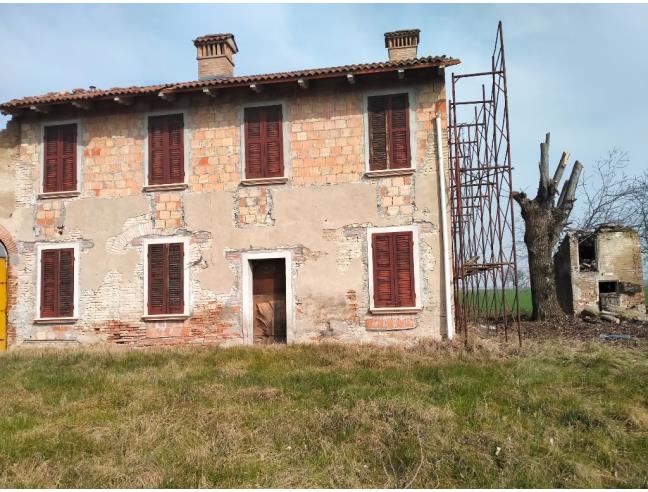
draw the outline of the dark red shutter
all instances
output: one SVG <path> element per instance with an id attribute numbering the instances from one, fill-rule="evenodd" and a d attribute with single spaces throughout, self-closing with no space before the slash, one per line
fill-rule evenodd
<path id="1" fill-rule="evenodd" d="M 368 98 L 368 124 L 369 136 L 370 170 L 382 170 L 387 169 L 388 165 L 387 152 L 387 100 L 386 96 L 376 96 Z"/>
<path id="2" fill-rule="evenodd" d="M 414 269 L 413 254 L 413 233 L 409 231 L 407 232 L 397 232 L 392 235 L 394 243 L 393 247 L 394 255 L 394 272 L 396 288 L 396 292 L 395 301 L 397 306 L 404 307 L 415 307 Z"/>
<path id="3" fill-rule="evenodd" d="M 168 290 L 167 288 L 168 300 L 167 305 L 168 307 L 167 312 L 173 314 L 180 314 L 184 312 L 184 272 L 183 247 L 183 243 L 173 243 L 167 245 L 168 283 Z"/>
<path id="4" fill-rule="evenodd" d="M 264 138 L 265 144 L 264 173 L 264 177 L 282 177 L 284 173 L 283 166 L 282 125 L 282 110 L 281 106 L 265 107 L 263 111 L 265 118 Z"/>
<path id="5" fill-rule="evenodd" d="M 184 310 L 184 255 L 182 243 L 172 243 L 168 244 L 150 244 L 148 250 L 148 314 L 154 315 L 161 314 L 182 314 Z"/>
<path id="6" fill-rule="evenodd" d="M 372 243 L 374 294 L 374 307 L 412 307 L 416 305 L 415 298 L 413 248 L 413 235 L 412 231 L 391 233 L 373 234 Z"/>
<path id="7" fill-rule="evenodd" d="M 372 236 L 373 256 L 373 261 L 374 303 L 375 307 L 390 307 L 394 306 L 394 290 L 392 270 L 392 255 L 391 238 L 390 234 L 375 234 Z"/>
<path id="8" fill-rule="evenodd" d="M 58 264 L 59 256 L 57 250 L 50 249 L 41 251 L 41 285 L 40 318 L 52 318 L 57 317 L 58 297 Z"/>
<path id="9" fill-rule="evenodd" d="M 280 105 L 245 109 L 245 140 L 246 178 L 251 179 L 269 177 L 281 177 L 284 173 L 283 160 L 282 109 Z"/>
<path id="10" fill-rule="evenodd" d="M 75 286 L 74 269 L 74 250 L 70 248 L 64 249 L 50 249 L 42 251 L 41 256 L 41 296 L 40 317 L 45 318 L 72 317 L 74 313 L 74 290 Z"/>
<path id="11" fill-rule="evenodd" d="M 166 284 L 165 286 L 166 271 L 165 244 L 151 244 L 148 248 L 148 314 L 162 314 L 166 313 L 165 298 Z"/>
<path id="12" fill-rule="evenodd" d="M 182 183 L 184 179 L 184 141 L 183 136 L 184 126 L 182 113 L 173 115 L 168 115 L 149 117 L 148 137 L 149 141 L 149 185 Z"/>
<path id="13" fill-rule="evenodd" d="M 246 179 L 263 178 L 263 147 L 262 124 L 262 116 L 260 108 L 245 108 L 245 149 Z"/>
<path id="14" fill-rule="evenodd" d="M 63 249 L 58 251 L 59 255 L 58 297 L 58 317 L 72 317 L 74 313 L 74 249 Z"/>
<path id="15" fill-rule="evenodd" d="M 43 192 L 75 191 L 77 187 L 77 128 L 76 124 L 67 124 L 63 125 L 51 126 L 45 127 L 44 136 L 44 167 Z"/>
<path id="16" fill-rule="evenodd" d="M 389 147 L 390 153 L 390 168 L 406 168 L 410 167 L 409 130 L 409 115 L 408 94 L 398 94 L 390 97 L 389 125 L 390 139 Z"/>

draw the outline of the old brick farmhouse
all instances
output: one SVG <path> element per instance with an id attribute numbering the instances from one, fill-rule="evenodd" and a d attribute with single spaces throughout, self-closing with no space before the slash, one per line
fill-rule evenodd
<path id="1" fill-rule="evenodd" d="M 417 57 L 419 30 L 385 33 L 388 61 L 272 74 L 235 76 L 237 45 L 231 33 L 196 38 L 198 81 L 142 87 L 73 90 L 4 102 L 0 109 L 13 117 L 0 135 L 0 291 L 6 292 L 7 303 L 0 293 L 0 337 L 2 345 L 108 342 L 135 345 L 190 343 L 239 344 L 336 340 L 383 342 L 407 342 L 426 337 L 452 335 L 445 298 L 449 288 L 445 160 L 447 154 L 445 68 L 460 63 L 457 59 L 440 56 Z"/>

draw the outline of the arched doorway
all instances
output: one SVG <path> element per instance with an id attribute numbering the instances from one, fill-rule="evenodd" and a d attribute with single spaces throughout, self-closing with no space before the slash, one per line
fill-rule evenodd
<path id="1" fill-rule="evenodd" d="M 7 349 L 7 290 L 7 275 L 8 257 L 7 250 L 2 242 L 0 242 L 0 351 L 3 351 Z"/>

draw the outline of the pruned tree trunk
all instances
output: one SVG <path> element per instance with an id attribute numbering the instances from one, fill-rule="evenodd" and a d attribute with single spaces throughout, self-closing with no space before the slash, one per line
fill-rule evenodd
<path id="1" fill-rule="evenodd" d="M 524 240 L 528 250 L 529 273 L 533 307 L 532 319 L 542 321 L 563 317 L 564 313 L 558 301 L 554 274 L 553 253 L 561 233 L 573 208 L 576 188 L 582 168 L 577 160 L 569 179 L 564 185 L 557 204 L 555 202 L 559 183 L 566 167 L 569 154 L 565 151 L 553 177 L 549 178 L 549 165 L 548 160 L 550 135 L 546 134 L 546 142 L 541 143 L 540 180 L 537 195 L 534 199 L 528 199 L 525 193 L 513 192 L 512 197 L 521 206 L 521 214 L 525 224 Z"/>

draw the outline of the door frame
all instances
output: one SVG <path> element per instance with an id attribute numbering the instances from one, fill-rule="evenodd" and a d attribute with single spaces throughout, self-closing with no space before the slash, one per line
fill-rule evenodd
<path id="1" fill-rule="evenodd" d="M 253 345 L 253 291 L 252 287 L 253 279 L 252 270 L 250 262 L 255 260 L 274 259 L 284 259 L 285 264 L 286 290 L 286 344 L 294 343 L 295 338 L 294 307 L 294 295 L 292 281 L 292 252 L 288 250 L 275 250 L 277 251 L 247 252 L 242 254 L 242 276 L 241 280 L 242 286 L 241 290 L 242 294 L 242 325 L 243 341 L 245 345 Z"/>

